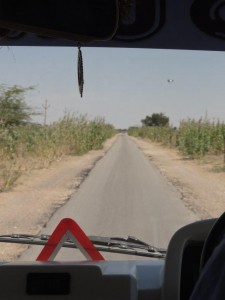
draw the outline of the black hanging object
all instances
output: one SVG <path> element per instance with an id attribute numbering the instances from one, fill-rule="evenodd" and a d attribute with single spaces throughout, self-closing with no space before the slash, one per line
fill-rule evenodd
<path id="1" fill-rule="evenodd" d="M 83 65 L 83 60 L 82 55 L 81 48 L 82 47 L 78 46 L 78 54 L 77 67 L 78 77 L 78 81 L 79 91 L 82 98 L 83 95 L 83 90 L 84 82 Z"/>

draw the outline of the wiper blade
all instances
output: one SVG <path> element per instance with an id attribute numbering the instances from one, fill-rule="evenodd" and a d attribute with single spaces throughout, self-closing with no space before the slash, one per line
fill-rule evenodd
<path id="1" fill-rule="evenodd" d="M 130 236 L 127 237 L 129 238 L 113 237 L 107 237 L 89 236 L 90 240 L 96 245 L 108 246 L 113 247 L 117 247 L 123 249 L 138 249 L 147 251 L 149 253 L 153 253 L 163 255 L 167 254 L 165 249 L 155 247 L 144 242 L 134 237 Z"/>
<path id="2" fill-rule="evenodd" d="M 89 236 L 89 238 L 95 246 L 98 251 L 125 254 L 131 255 L 148 257 L 157 258 L 165 258 L 166 254 L 166 250 L 164 249 L 158 248 L 148 244 L 134 237 L 128 236 L 128 238 L 110 237 Z M 50 237 L 50 235 L 41 234 L 41 235 L 16 234 L 15 234 L 9 235 L 0 235 L 0 242 L 11 243 L 27 244 L 32 245 L 45 245 Z M 68 240 L 61 246 L 68 248 L 77 248 L 76 244 L 72 240 Z"/>

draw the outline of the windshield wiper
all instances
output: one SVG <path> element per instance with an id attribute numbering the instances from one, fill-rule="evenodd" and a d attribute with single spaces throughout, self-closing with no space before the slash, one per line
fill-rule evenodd
<path id="1" fill-rule="evenodd" d="M 98 250 L 99 251 L 124 254 L 156 258 L 165 258 L 166 254 L 166 250 L 164 249 L 158 248 L 148 244 L 134 237 L 128 236 L 128 238 L 113 237 L 109 237 L 89 236 L 89 238 Z M 0 235 L 0 242 L 9 243 L 27 244 L 34 245 L 45 245 L 50 237 L 50 235 L 41 234 L 41 235 L 14 234 L 13 234 L 9 235 Z M 68 248 L 77 248 L 74 242 L 68 239 L 62 246 Z"/>
<path id="2" fill-rule="evenodd" d="M 166 253 L 165 249 L 158 248 L 148 244 L 142 241 L 137 238 L 130 236 L 127 237 L 129 238 L 113 237 L 107 237 L 89 236 L 90 240 L 96 245 L 103 246 L 105 250 L 100 250 L 101 251 L 113 252 L 117 253 L 121 253 L 133 255 L 152 257 L 159 258 L 165 258 Z M 109 251 L 104 247 L 109 247 Z M 99 247 L 95 247 L 98 249 L 99 250 Z"/>

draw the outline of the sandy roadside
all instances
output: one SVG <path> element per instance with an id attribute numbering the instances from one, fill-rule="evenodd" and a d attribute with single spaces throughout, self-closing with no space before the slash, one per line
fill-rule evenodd
<path id="1" fill-rule="evenodd" d="M 197 161 L 191 160 L 187 160 L 180 155 L 177 150 L 163 147 L 156 144 L 153 144 L 141 139 L 132 138 L 137 145 L 160 171 L 176 188 L 182 195 L 182 199 L 185 203 L 187 207 L 196 213 L 200 219 L 215 217 L 219 217 L 225 210 L 225 172 L 213 172 L 209 165 L 203 164 Z"/>

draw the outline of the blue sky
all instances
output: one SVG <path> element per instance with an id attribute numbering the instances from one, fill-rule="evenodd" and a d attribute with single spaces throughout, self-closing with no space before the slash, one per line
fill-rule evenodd
<path id="1" fill-rule="evenodd" d="M 106 121 L 118 128 L 126 128 L 130 126 L 140 125 L 140 120 L 146 116 L 156 112 L 162 112 L 169 116 L 171 124 L 177 126 L 180 120 L 189 117 L 198 119 L 207 113 L 209 117 L 225 121 L 225 53 L 219 52 L 212 52 L 161 50 L 86 48 L 82 48 L 84 63 L 84 97 L 80 98 L 77 82 L 77 48 L 29 47 L 1 47 L 0 52 L 0 61 L 1 67 L 0 82 L 8 85 L 35 86 L 35 90 L 29 93 L 26 98 L 27 103 L 38 111 L 42 111 L 46 99 L 50 105 L 47 111 L 47 123 L 58 120 L 67 112 L 78 114 L 87 114 L 91 119 L 98 116 L 105 117 Z M 41 124 L 43 121 L 43 115 L 37 119 Z M 169 83 L 167 79 L 174 79 Z"/>

